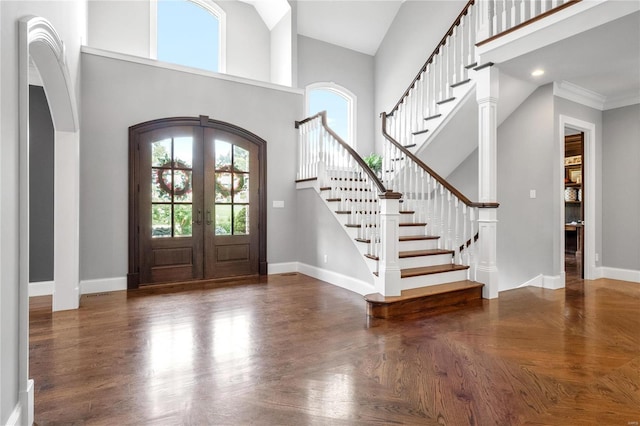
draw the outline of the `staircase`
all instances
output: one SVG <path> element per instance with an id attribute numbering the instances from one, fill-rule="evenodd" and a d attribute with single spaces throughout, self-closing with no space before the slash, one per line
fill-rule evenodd
<path id="1" fill-rule="evenodd" d="M 496 248 L 482 244 L 484 235 L 495 239 L 495 202 L 472 202 L 416 156 L 470 95 L 475 85 L 472 70 L 481 70 L 493 64 L 477 64 L 475 50 L 478 35 L 490 37 L 541 14 L 548 13 L 548 5 L 567 6 L 563 1 L 525 3 L 518 0 L 501 1 L 487 0 L 470 0 L 390 113 L 382 113 L 383 167 L 379 176 L 372 171 L 357 153 L 328 127 L 325 112 L 295 123 L 300 135 L 297 188 L 313 188 L 347 233 L 374 277 L 375 293 L 365 295 L 369 316 L 384 318 L 438 312 L 475 303 L 482 298 L 483 284 L 477 282 L 479 265 L 492 263 Z"/>

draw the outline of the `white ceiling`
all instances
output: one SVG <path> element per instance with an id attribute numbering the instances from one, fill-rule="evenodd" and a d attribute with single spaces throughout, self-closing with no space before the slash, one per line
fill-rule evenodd
<path id="1" fill-rule="evenodd" d="M 640 97 L 640 12 L 635 12 L 618 19 L 518 57 L 504 61 L 495 61 L 502 72 L 537 86 L 553 82 L 566 82 L 568 87 L 576 87 L 593 93 L 595 98 L 600 98 L 606 104 L 614 104 L 626 97 Z M 405 0 L 297 0 L 297 25 L 299 34 L 370 55 L 375 55 L 397 13 Z M 270 29 L 290 10 L 287 0 L 240 0 L 254 5 Z M 534 68 L 545 68 L 545 75 L 535 78 L 529 75 Z M 629 7 L 630 2 L 625 6 L 611 2 L 611 8 Z M 580 26 L 586 22 L 575 21 L 573 25 Z M 635 11 L 640 8 L 636 2 Z"/>
<path id="2" fill-rule="evenodd" d="M 606 105 L 614 105 L 627 99 L 640 96 L 640 12 L 636 12 L 521 56 L 498 64 L 500 71 L 540 86 L 552 82 L 567 82 L 600 96 Z M 542 77 L 532 77 L 531 72 L 538 67 L 546 70 Z"/>
<path id="3" fill-rule="evenodd" d="M 376 1 L 348 0 L 298 0 L 298 30 L 299 34 L 370 55 L 375 55 L 391 24 L 404 0 L 380 0 Z"/>

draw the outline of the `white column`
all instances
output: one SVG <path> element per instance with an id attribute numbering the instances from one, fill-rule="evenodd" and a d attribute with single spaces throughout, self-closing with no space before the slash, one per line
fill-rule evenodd
<path id="1" fill-rule="evenodd" d="M 54 242 L 55 255 L 54 260 L 54 279 L 55 285 L 53 297 L 53 311 L 58 311 L 78 308 L 80 296 L 79 281 L 79 186 L 79 164 L 78 133 L 56 131 L 55 136 L 55 181 L 54 220 L 55 229 Z"/>
<path id="2" fill-rule="evenodd" d="M 387 192 L 379 196 L 380 212 L 380 226 L 381 246 L 379 260 L 379 269 L 378 276 L 375 281 L 376 292 L 384 296 L 399 296 L 401 292 L 399 257 L 399 222 L 400 218 L 399 209 L 399 200 L 402 194 L 394 192 Z"/>
<path id="3" fill-rule="evenodd" d="M 499 94 L 499 70 L 494 66 L 488 65 L 476 71 L 476 95 L 479 108 L 479 126 L 478 130 L 479 146 L 479 203 L 497 203 L 497 105 Z M 479 252 L 477 270 L 477 280 L 485 285 L 483 292 L 483 298 L 498 298 L 498 271 L 496 259 L 497 231 L 497 208 L 480 208 L 479 213 L 479 237 L 478 244 Z"/>

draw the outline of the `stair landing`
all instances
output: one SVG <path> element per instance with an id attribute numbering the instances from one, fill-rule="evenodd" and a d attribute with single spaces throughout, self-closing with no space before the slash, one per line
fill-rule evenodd
<path id="1" fill-rule="evenodd" d="M 482 298 L 482 289 L 484 284 L 472 281 L 466 280 L 455 282 L 412 289 L 402 291 L 400 296 L 383 296 L 378 293 L 366 295 L 364 298 L 367 303 L 367 314 L 372 317 L 385 319 L 416 314 L 432 314 L 450 311 L 460 307 L 479 302 Z"/>

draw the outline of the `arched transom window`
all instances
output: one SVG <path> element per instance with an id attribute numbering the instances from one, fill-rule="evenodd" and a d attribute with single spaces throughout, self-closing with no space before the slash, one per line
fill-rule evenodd
<path id="1" fill-rule="evenodd" d="M 327 116 L 328 124 L 345 142 L 349 143 L 352 147 L 356 147 L 355 122 L 356 99 L 355 95 L 345 88 L 334 83 L 315 83 L 307 86 L 306 90 L 307 116 L 313 115 L 321 111 L 327 110 Z"/>
<path id="2" fill-rule="evenodd" d="M 226 14 L 219 6 L 209 0 L 154 0 L 155 10 L 156 35 L 152 34 L 152 38 L 156 43 L 151 48 L 151 56 L 161 61 L 223 73 L 226 71 L 225 61 L 226 51 L 225 35 L 226 29 Z"/>

